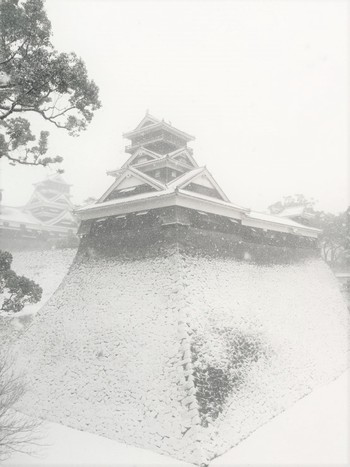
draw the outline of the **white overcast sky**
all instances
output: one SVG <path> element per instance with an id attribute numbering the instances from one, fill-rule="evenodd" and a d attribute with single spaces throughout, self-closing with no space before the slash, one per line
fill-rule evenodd
<path id="1" fill-rule="evenodd" d="M 79 202 L 90 196 L 100 196 L 113 180 L 105 174 L 106 170 L 119 167 L 127 159 L 123 149 L 128 142 L 122 139 L 122 133 L 133 129 L 143 117 L 147 108 L 155 116 L 169 121 L 178 128 L 196 136 L 196 141 L 192 145 L 198 163 L 207 167 L 233 202 L 255 209 L 262 210 L 285 195 L 299 193 L 319 200 L 317 208 L 337 212 L 345 209 L 349 201 L 349 173 L 348 166 L 349 144 L 349 46 L 348 1 L 292 0 L 196 1 L 46 0 L 46 9 L 53 28 L 53 43 L 59 51 L 74 51 L 85 61 L 90 75 L 98 85 L 103 106 L 87 130 L 77 138 L 69 137 L 64 131 L 51 128 L 51 154 L 64 156 L 65 179 L 73 184 L 73 201 Z M 25 203 L 33 189 L 32 184 L 44 177 L 48 170 L 40 168 L 3 167 L 1 183 L 4 189 L 4 204 L 16 205 Z"/>

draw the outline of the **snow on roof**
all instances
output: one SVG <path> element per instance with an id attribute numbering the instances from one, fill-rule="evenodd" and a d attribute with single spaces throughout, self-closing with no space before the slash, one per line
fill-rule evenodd
<path id="1" fill-rule="evenodd" d="M 161 155 L 142 146 L 138 149 L 136 150 L 134 154 L 129 157 L 121 167 L 121 169 L 125 168 L 131 165 L 132 162 L 140 156 L 143 155 L 141 156 L 147 155 L 151 157 L 155 160 L 162 158 L 162 155 Z"/>
<path id="2" fill-rule="evenodd" d="M 137 201 L 145 199 L 145 200 L 153 198 L 159 198 L 163 196 L 176 193 L 177 189 L 175 185 L 173 186 L 168 185 L 166 189 L 160 191 L 148 192 L 130 196 L 126 198 L 118 198 L 90 205 L 85 206 L 76 210 L 77 213 L 90 210 L 96 210 L 100 208 L 109 206 L 125 204 L 129 204 L 130 202 Z M 230 202 L 228 202 L 214 198 L 201 194 L 193 192 L 189 192 L 184 190 L 178 189 L 178 192 L 182 194 L 195 199 L 213 203 L 221 205 L 227 207 L 231 207 L 236 210 L 245 211 L 249 209 L 241 207 Z"/>
<path id="3" fill-rule="evenodd" d="M 142 128 L 149 125 L 150 124 L 159 123 L 160 121 L 160 120 L 153 116 L 147 111 L 145 115 L 138 125 L 137 126 L 134 131 Z M 152 123 L 149 123 L 150 122 Z"/>
<path id="4" fill-rule="evenodd" d="M 7 222 L 14 222 L 26 224 L 32 224 L 41 225 L 41 223 L 33 216 L 29 212 L 24 212 L 21 207 L 16 207 L 6 206 L 2 205 L 0 209 L 0 221 Z"/>
<path id="5" fill-rule="evenodd" d="M 9 224 L 6 228 L 10 228 L 14 227 L 17 228 L 23 225 L 29 228 L 36 230 L 51 230 L 65 231 L 65 227 L 59 225 L 55 225 L 58 221 L 63 219 L 66 215 L 72 216 L 72 218 L 77 224 L 77 221 L 70 212 L 66 211 L 55 218 L 51 221 L 45 222 L 35 217 L 29 212 L 24 212 L 22 207 L 14 207 L 1 205 L 0 210 L 0 222 L 3 223 L 7 222 Z"/>
<path id="6" fill-rule="evenodd" d="M 122 171 L 119 178 L 117 178 L 114 182 L 102 196 L 98 199 L 98 204 L 102 204 L 105 198 L 116 189 L 123 181 L 127 176 L 131 174 L 141 181 L 145 182 L 154 188 L 158 190 L 165 189 L 166 185 L 165 185 L 160 181 L 154 178 L 149 176 L 143 172 L 139 170 L 133 166 L 129 166 Z"/>
<path id="7" fill-rule="evenodd" d="M 67 205 L 72 209 L 73 205 L 69 198 L 63 193 L 59 193 L 52 198 L 48 198 L 44 196 L 37 190 L 35 190 L 25 207 L 26 210 L 30 210 L 32 208 L 38 206 L 36 205 L 54 207 L 58 207 L 62 208 L 62 203 L 57 202 L 59 199 L 63 199 Z"/>
<path id="8" fill-rule="evenodd" d="M 63 220 L 68 220 L 73 222 L 77 224 L 77 221 L 71 211 L 64 211 L 60 213 L 55 217 L 47 221 L 46 224 L 50 225 L 54 225 L 57 224 Z"/>
<path id="9" fill-rule="evenodd" d="M 303 214 L 305 209 L 305 206 L 300 205 L 298 206 L 292 206 L 284 208 L 283 211 L 279 212 L 278 215 L 278 216 L 285 217 L 290 217 L 299 216 Z"/>
<path id="10" fill-rule="evenodd" d="M 296 222 L 290 219 L 277 216 L 277 215 L 268 214 L 259 212 L 251 211 L 245 215 L 250 218 L 276 224 L 284 225 L 297 228 L 301 228 L 314 231 L 317 232 L 321 232 L 321 230 L 307 226 L 304 225 Z"/>
<path id="11" fill-rule="evenodd" d="M 193 178 L 201 173 L 201 172 L 205 171 L 205 167 L 200 167 L 189 171 L 172 180 L 172 181 L 168 183 L 168 187 L 170 188 L 183 185 L 185 182 L 189 181 Z"/>
<path id="12" fill-rule="evenodd" d="M 126 172 L 130 171 L 139 177 L 143 179 L 147 182 L 151 184 L 153 187 L 154 185 L 157 186 L 159 188 L 164 189 L 166 185 L 159 180 L 155 178 L 150 176 L 143 172 L 139 170 L 134 166 L 130 166 L 126 171 Z"/>
<path id="13" fill-rule="evenodd" d="M 288 229 L 297 229 L 305 233 L 309 232 L 311 236 L 317 236 L 320 230 L 303 225 L 289 219 L 283 218 L 276 216 L 258 212 L 253 212 L 248 209 L 229 202 L 210 197 L 199 193 L 185 191 L 174 186 L 168 188 L 163 190 L 138 194 L 125 198 L 119 198 L 83 207 L 75 211 L 79 216 L 79 213 L 104 211 L 104 208 L 112 208 L 118 206 L 122 208 L 140 201 L 148 202 L 147 208 L 150 209 L 156 207 L 152 202 L 171 195 L 180 195 L 179 201 L 181 206 L 181 197 L 189 198 L 196 201 L 198 208 L 205 212 L 208 208 L 208 212 L 215 213 L 215 206 L 217 206 L 217 212 L 226 217 L 235 217 L 233 213 L 243 212 L 244 216 L 241 223 L 248 225 L 247 221 L 257 221 L 257 227 L 272 230 Z"/>
<path id="14" fill-rule="evenodd" d="M 123 133 L 123 137 L 129 139 L 142 133 L 152 131 L 158 128 L 164 128 L 168 130 L 173 133 L 176 133 L 186 140 L 190 141 L 195 139 L 195 137 L 172 126 L 171 124 L 167 123 L 163 120 L 153 124 L 141 127 L 141 128 L 125 133 Z"/>
<path id="15" fill-rule="evenodd" d="M 167 161 L 187 169 L 191 169 L 193 167 L 198 167 L 198 165 L 189 153 L 188 151 L 180 150 L 182 151 L 177 150 L 169 154 L 161 155 L 154 153 L 142 147 L 137 151 L 118 169 L 107 170 L 107 175 L 116 176 L 121 175 L 124 171 L 130 167 L 143 167 L 157 163 L 161 163 Z M 154 157 L 153 160 L 149 160 L 132 164 L 132 162 L 142 153 L 144 154 L 155 155 L 158 157 Z M 176 159 L 177 152 L 180 156 L 181 153 L 186 153 L 186 155 L 193 164 L 193 166 L 184 162 L 180 161 Z"/>
<path id="16" fill-rule="evenodd" d="M 183 154 L 187 155 L 186 156 L 194 167 L 198 167 L 198 165 L 196 161 L 187 147 L 182 147 L 184 148 L 177 149 L 174 151 L 168 154 L 169 157 L 175 159 Z"/>
<path id="17" fill-rule="evenodd" d="M 49 181 L 61 184 L 68 186 L 71 186 L 71 184 L 67 183 L 65 179 L 63 178 L 61 174 L 56 173 L 54 174 L 48 175 L 46 179 L 40 181 L 33 184 L 34 186 L 43 184 Z"/>
<path id="18" fill-rule="evenodd" d="M 124 204 L 128 204 L 134 201 L 156 197 L 157 198 L 164 195 L 168 195 L 176 191 L 173 189 L 165 189 L 160 191 L 147 192 L 129 196 L 126 198 L 117 198 L 105 201 L 99 203 L 95 203 L 84 206 L 75 210 L 74 213 L 77 213 L 92 210 L 97 210 L 100 208 L 116 205 Z"/>
<path id="19" fill-rule="evenodd" d="M 199 200 L 207 201 L 224 206 L 234 208 L 235 210 L 244 211 L 249 211 L 249 208 L 246 208 L 235 204 L 229 201 L 225 201 L 220 199 L 211 197 L 200 193 L 187 191 L 184 189 L 179 189 L 178 191 L 182 194 L 195 198 Z"/>

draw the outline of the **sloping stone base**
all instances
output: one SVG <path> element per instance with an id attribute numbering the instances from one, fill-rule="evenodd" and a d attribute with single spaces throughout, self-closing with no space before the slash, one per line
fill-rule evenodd
<path id="1" fill-rule="evenodd" d="M 28 413 L 137 446 L 151 449 L 199 465 L 226 451 L 264 423 L 318 386 L 335 378 L 347 367 L 349 343 L 349 316 L 332 273 L 313 251 L 245 243 L 232 236 L 176 225 L 96 237 L 87 236 L 81 243 L 76 259 L 63 283 L 16 344 L 21 365 L 26 369 L 30 391 L 22 402 L 22 409 Z"/>

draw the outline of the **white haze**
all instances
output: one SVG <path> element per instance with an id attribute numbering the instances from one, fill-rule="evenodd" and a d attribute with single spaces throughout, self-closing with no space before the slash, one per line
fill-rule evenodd
<path id="1" fill-rule="evenodd" d="M 73 201 L 79 202 L 90 196 L 100 196 L 112 181 L 104 171 L 120 166 L 127 158 L 122 149 L 128 142 L 122 139 L 122 133 L 134 129 L 149 108 L 150 113 L 195 136 L 194 154 L 201 166 L 205 164 L 233 202 L 260 210 L 287 194 L 302 193 L 319 201 L 318 208 L 336 212 L 346 209 L 348 201 L 348 130 L 349 126 L 348 19 L 346 1 L 131 1 L 46 0 L 46 8 L 54 30 L 53 41 L 59 51 L 74 51 L 85 60 L 90 75 L 99 86 L 103 108 L 97 112 L 93 122 L 79 138 L 69 137 L 64 131 L 45 126 L 51 133 L 50 147 L 52 155 L 60 154 L 64 157 L 65 178 L 73 185 Z M 3 164 L 1 185 L 4 190 L 4 204 L 25 204 L 32 190 L 32 184 L 45 176 L 49 169 L 22 167 L 11 168 Z M 42 121 L 34 120 L 37 129 L 43 127 Z"/>

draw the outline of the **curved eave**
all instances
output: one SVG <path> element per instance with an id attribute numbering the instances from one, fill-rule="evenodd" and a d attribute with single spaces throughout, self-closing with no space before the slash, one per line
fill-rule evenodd
<path id="1" fill-rule="evenodd" d="M 167 166 L 176 169 L 181 168 L 185 171 L 189 171 L 194 169 L 194 167 L 190 165 L 177 160 L 173 158 L 168 155 L 162 157 L 157 159 L 151 160 L 136 164 L 128 164 L 125 168 L 133 167 L 137 169 L 142 169 L 146 167 L 152 167 L 152 169 L 161 168 Z M 122 174 L 125 170 L 124 166 L 114 170 L 110 170 L 106 172 L 107 175 L 116 177 Z"/>
<path id="2" fill-rule="evenodd" d="M 63 203 L 51 202 L 48 200 L 44 200 L 46 201 L 36 201 L 32 203 L 27 203 L 24 208 L 24 211 L 31 211 L 31 210 L 41 206 L 49 208 L 58 208 L 62 210 L 69 210 L 73 209 L 73 205 L 68 199 L 66 203 Z"/>
<path id="3" fill-rule="evenodd" d="M 123 133 L 123 137 L 127 139 L 131 139 L 142 134 L 145 134 L 153 131 L 159 128 L 163 128 L 174 134 L 175 134 L 188 141 L 192 141 L 196 138 L 195 137 L 176 128 L 162 121 L 163 122 L 155 123 L 155 124 L 140 128 L 140 129 L 125 133 Z"/>
<path id="4" fill-rule="evenodd" d="M 310 237 L 317 238 L 319 231 L 318 229 L 309 228 L 295 223 L 291 226 L 282 222 L 276 222 L 272 220 L 266 221 L 254 217 L 254 213 L 250 213 L 249 209 L 239 207 L 233 204 L 188 192 L 184 190 L 164 190 L 163 192 L 145 194 L 120 200 L 112 200 L 104 203 L 96 204 L 79 209 L 75 213 L 80 220 L 93 220 L 98 218 L 122 215 L 147 210 L 173 206 L 178 206 L 243 221 L 242 225 L 249 227 Z"/>
<path id="5" fill-rule="evenodd" d="M 247 211 L 243 208 L 240 208 L 234 205 L 207 197 L 194 194 L 180 190 L 164 190 L 163 192 L 143 194 L 139 196 L 131 197 L 127 199 L 113 200 L 103 203 L 96 204 L 79 209 L 75 213 L 79 219 L 83 220 L 94 219 L 101 217 L 112 216 L 136 212 L 140 210 L 147 210 L 165 207 L 178 206 L 203 211 L 209 213 L 237 219 L 242 219 L 242 212 Z"/>
<path id="6" fill-rule="evenodd" d="M 43 180 L 39 182 L 34 183 L 31 185 L 36 186 L 41 185 L 45 185 L 47 182 L 56 184 L 70 187 L 74 185 L 70 184 L 63 180 L 56 180 L 48 178 L 48 179 Z"/>
<path id="7" fill-rule="evenodd" d="M 119 168 L 121 169 L 118 169 L 106 171 L 106 173 L 109 177 L 110 176 L 116 177 L 122 174 L 124 170 L 124 169 Z"/>
<path id="8" fill-rule="evenodd" d="M 170 167 L 176 169 L 180 167 L 187 171 L 189 170 L 193 170 L 193 167 L 171 158 L 167 156 L 164 156 L 164 157 L 154 160 L 147 161 L 133 165 L 131 166 L 137 169 L 141 169 L 146 167 L 151 167 L 151 169 L 155 169 L 165 167 Z"/>
<path id="9" fill-rule="evenodd" d="M 25 225 L 26 229 L 32 231 L 36 231 L 41 232 L 41 231 L 66 233 L 70 230 L 77 230 L 78 225 L 70 227 L 65 227 L 57 225 L 50 225 L 31 222 L 27 222 L 9 221 L 5 221 L 10 225 L 6 226 L 0 224 L 0 230 L 16 230 L 21 231 L 21 225 Z"/>
<path id="10" fill-rule="evenodd" d="M 283 219 L 260 219 L 259 217 L 260 213 L 250 212 L 244 216 L 242 220 L 242 225 L 248 226 L 254 228 L 259 228 L 265 230 L 271 230 L 286 233 L 317 238 L 322 231 L 319 229 L 308 227 L 301 224 L 294 222 L 296 221 L 283 222 Z"/>

